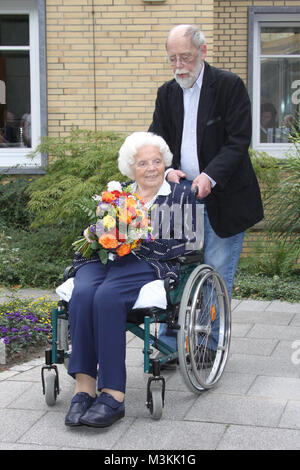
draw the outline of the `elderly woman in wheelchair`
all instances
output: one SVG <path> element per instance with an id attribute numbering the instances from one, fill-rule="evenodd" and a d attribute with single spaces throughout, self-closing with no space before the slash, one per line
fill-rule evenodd
<path id="1" fill-rule="evenodd" d="M 74 288 L 69 305 L 70 330 L 72 345 L 72 351 L 67 372 L 76 379 L 75 393 L 65 420 L 65 425 L 72 426 L 83 424 L 96 427 L 108 426 L 125 415 L 124 401 L 126 380 L 125 358 L 126 342 L 126 324 L 127 314 L 133 306 L 143 285 L 155 280 L 167 277 L 178 278 L 178 270 L 175 260 L 186 252 L 187 239 L 184 234 L 184 220 L 182 216 L 181 221 L 181 238 L 173 238 L 174 227 L 169 227 L 170 239 L 156 239 L 148 243 L 144 241 L 139 250 L 117 259 L 112 258 L 104 266 L 98 258 L 86 259 L 81 258 L 74 261 L 75 272 Z M 172 158 L 169 148 L 162 138 L 149 133 L 133 133 L 126 139 L 119 153 L 119 168 L 122 173 L 134 180 L 133 189 L 150 209 L 154 203 L 159 206 L 165 205 L 169 208 L 175 204 L 183 210 L 185 204 L 195 205 L 195 199 L 189 190 L 183 191 L 179 185 L 167 183 L 164 178 L 166 166 L 170 165 Z M 96 388 L 102 392 L 96 397 Z M 87 230 L 84 234 L 88 240 Z"/>
<path id="2" fill-rule="evenodd" d="M 133 180 L 132 189 L 154 213 L 154 241 L 144 241 L 138 250 L 120 258 L 111 255 L 107 264 L 102 264 L 97 256 L 89 259 L 76 256 L 73 262 L 75 275 L 74 286 L 68 309 L 72 350 L 67 371 L 75 380 L 75 392 L 64 423 L 68 426 L 88 425 L 94 427 L 107 427 L 124 416 L 125 412 L 124 402 L 126 383 L 125 355 L 126 351 L 126 328 L 144 339 L 144 371 L 154 374 L 148 382 L 147 395 L 147 404 L 153 418 L 159 419 L 164 403 L 164 379 L 160 375 L 160 366 L 172 359 L 179 360 L 180 370 L 189 389 L 197 393 L 212 387 L 220 378 L 227 359 L 230 335 L 230 311 L 228 295 L 223 279 L 209 266 L 199 264 L 199 253 L 191 254 L 199 245 L 196 233 L 200 206 L 188 187 L 167 182 L 164 177 L 166 167 L 170 165 L 172 158 L 169 148 L 161 137 L 145 132 L 137 132 L 127 137 L 119 152 L 119 170 Z M 178 350 L 174 350 L 149 332 L 153 322 L 167 322 L 167 326 L 177 331 Z M 147 309 L 139 307 L 140 294 L 150 285 L 150 301 L 157 283 L 165 298 L 162 308 Z M 160 352 L 160 359 L 152 358 L 153 346 Z M 141 330 L 141 323 L 145 323 L 145 330 Z M 54 367 L 50 359 L 48 368 Z M 84 233 L 88 240 L 88 231 Z M 97 397 L 96 390 L 101 391 Z"/>

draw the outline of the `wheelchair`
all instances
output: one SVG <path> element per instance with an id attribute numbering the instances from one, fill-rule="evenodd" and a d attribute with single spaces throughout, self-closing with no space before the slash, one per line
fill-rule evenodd
<path id="1" fill-rule="evenodd" d="M 163 310 L 157 307 L 133 309 L 128 313 L 126 329 L 143 340 L 144 372 L 150 374 L 147 385 L 146 404 L 152 419 L 161 419 L 165 400 L 165 379 L 161 374 L 162 365 L 175 360 L 179 363 L 180 372 L 188 389 L 193 392 L 199 394 L 215 386 L 223 373 L 229 353 L 231 330 L 231 315 L 230 302 L 225 283 L 221 275 L 208 265 L 202 264 L 202 254 L 198 252 L 179 257 L 177 261 L 180 269 L 180 274 L 178 283 L 166 278 L 164 284 L 167 297 L 167 308 Z M 52 338 L 50 342 L 51 346 L 45 350 L 45 364 L 41 369 L 43 393 L 48 406 L 53 406 L 60 391 L 58 369 L 56 364 L 67 364 L 71 353 L 68 336 L 68 305 L 66 301 L 60 300 L 57 307 L 52 314 Z M 177 331 L 177 350 L 158 339 L 157 327 L 158 323 L 166 323 L 168 328 Z M 72 268 L 67 268 L 64 275 L 64 281 L 72 275 Z M 154 354 L 154 349 L 160 353 L 158 358 Z"/>

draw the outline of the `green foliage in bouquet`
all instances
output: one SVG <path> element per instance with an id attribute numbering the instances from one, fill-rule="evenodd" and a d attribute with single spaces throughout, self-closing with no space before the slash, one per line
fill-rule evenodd
<path id="1" fill-rule="evenodd" d="M 67 224 L 70 229 L 70 238 L 82 231 L 88 222 L 88 215 L 84 214 L 80 206 L 80 201 L 90 199 L 93 194 L 101 192 L 109 180 L 125 181 L 125 177 L 120 174 L 117 163 L 118 151 L 124 140 L 124 136 L 111 132 L 99 132 L 73 129 L 69 136 L 56 138 L 50 137 L 44 138 L 34 153 L 40 152 L 48 155 L 50 162 L 46 168 L 46 175 L 32 182 L 27 190 L 30 198 L 28 206 L 32 217 L 32 228 L 36 228 L 50 224 Z"/>

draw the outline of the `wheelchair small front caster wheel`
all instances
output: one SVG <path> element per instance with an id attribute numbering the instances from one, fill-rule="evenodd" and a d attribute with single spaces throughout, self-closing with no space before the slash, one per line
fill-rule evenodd
<path id="1" fill-rule="evenodd" d="M 50 363 L 43 366 L 41 370 L 42 385 L 46 403 L 49 406 L 53 406 L 55 403 L 60 390 L 59 387 L 59 377 L 57 367 L 56 365 Z"/>
<path id="2" fill-rule="evenodd" d="M 45 396 L 46 405 L 51 406 L 55 405 L 56 400 L 58 393 L 59 395 L 58 374 L 57 367 L 54 365 L 50 366 L 44 366 L 42 369 L 42 375 L 43 393 Z M 53 373 L 53 369 L 54 371 L 56 373 Z"/>
<path id="3" fill-rule="evenodd" d="M 54 374 L 50 372 L 49 374 L 48 372 L 45 378 L 45 400 L 47 405 L 50 406 L 54 406 L 57 398 L 57 379 L 56 374 Z"/>
<path id="4" fill-rule="evenodd" d="M 153 387 L 151 391 L 150 392 L 150 400 L 148 405 L 150 413 L 152 419 L 158 420 L 161 418 L 163 409 L 163 402 L 162 391 L 161 387 Z"/>

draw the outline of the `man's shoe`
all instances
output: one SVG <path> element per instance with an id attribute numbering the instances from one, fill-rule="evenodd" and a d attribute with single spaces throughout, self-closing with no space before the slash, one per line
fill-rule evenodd
<path id="1" fill-rule="evenodd" d="M 85 413 L 92 404 L 96 398 L 91 397 L 88 393 L 83 392 L 79 392 L 72 398 L 70 407 L 65 419 L 65 424 L 68 426 L 81 426 L 80 420 L 81 416 Z"/>
<path id="2" fill-rule="evenodd" d="M 88 426 L 101 428 L 106 427 L 112 425 L 116 421 L 124 417 L 125 413 L 125 407 L 124 402 L 119 402 L 116 400 L 109 394 L 103 391 L 96 399 L 92 405 L 80 419 L 80 423 Z"/>

